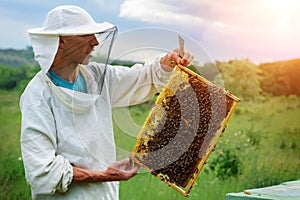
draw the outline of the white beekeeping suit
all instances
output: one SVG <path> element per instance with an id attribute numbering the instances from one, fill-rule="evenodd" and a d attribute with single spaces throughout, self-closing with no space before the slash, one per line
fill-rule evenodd
<path id="1" fill-rule="evenodd" d="M 86 169 L 103 171 L 116 160 L 112 120 L 112 107 L 126 106 L 140 103 L 150 98 L 162 88 L 169 78 L 170 74 L 162 69 L 158 57 L 152 61 L 143 65 L 137 64 L 130 68 L 119 66 L 111 66 L 104 63 L 91 63 L 80 66 L 80 70 L 85 80 L 87 88 L 87 94 L 57 86 L 51 81 L 47 74 L 56 54 L 60 35 L 79 35 L 105 33 L 115 30 L 115 26 L 107 22 L 97 23 L 83 10 L 75 6 L 59 6 L 49 13 L 43 28 L 29 30 L 35 57 L 42 69 L 30 82 L 21 97 L 20 104 L 22 115 L 21 146 L 26 178 L 31 187 L 33 199 L 114 199 L 118 199 L 118 182 L 83 183 L 77 184 L 72 182 L 73 176 L 72 165 Z M 75 15 L 80 20 L 74 21 L 71 15 Z"/>

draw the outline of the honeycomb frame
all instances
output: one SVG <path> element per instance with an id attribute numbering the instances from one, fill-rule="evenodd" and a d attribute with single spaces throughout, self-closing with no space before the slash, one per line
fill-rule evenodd
<path id="1" fill-rule="evenodd" d="M 157 98 L 154 106 L 150 112 L 138 134 L 136 143 L 129 157 L 135 162 L 161 180 L 183 195 L 188 196 L 198 176 L 221 135 L 224 131 L 227 123 L 240 99 L 222 88 L 190 70 L 178 64 L 173 72 L 167 84 Z M 205 113 L 201 107 L 206 102 L 208 115 L 201 115 L 201 113 Z M 175 111 L 179 105 L 190 112 L 181 111 Z M 195 108 L 199 110 L 198 114 L 193 115 Z M 178 149 L 184 149 L 180 152 L 174 154 L 174 151 L 181 151 Z M 212 103 L 216 99 L 221 99 L 215 101 L 218 103 Z M 165 132 L 172 129 L 171 133 Z M 190 118 L 191 114 L 195 118 Z M 180 137 L 178 132 L 182 132 Z M 170 139 L 165 139 L 171 135 Z M 206 99 L 212 98 L 210 101 Z M 187 99 L 191 99 L 189 103 Z"/>

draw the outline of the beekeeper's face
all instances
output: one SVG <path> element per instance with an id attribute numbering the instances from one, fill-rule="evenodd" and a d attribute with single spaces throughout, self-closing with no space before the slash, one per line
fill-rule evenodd
<path id="1" fill-rule="evenodd" d="M 99 43 L 94 34 L 90 34 L 92 35 L 71 36 L 60 36 L 60 47 L 64 56 L 64 59 L 68 59 L 70 63 L 79 64 L 88 64 L 89 60 L 92 57 L 91 52 L 95 49 L 93 48 L 99 44 Z"/>

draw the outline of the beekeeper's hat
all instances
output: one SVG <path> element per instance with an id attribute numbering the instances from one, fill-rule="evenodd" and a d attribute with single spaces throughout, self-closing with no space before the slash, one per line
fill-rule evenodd
<path id="1" fill-rule="evenodd" d="M 77 6 L 69 5 L 65 5 L 63 6 L 59 6 L 50 11 L 47 16 L 43 27 L 36 28 L 27 30 L 28 31 L 35 57 L 44 72 L 47 72 L 50 68 L 52 64 L 58 48 L 60 35 L 83 35 L 99 33 L 116 30 L 115 25 L 107 22 L 100 23 L 96 23 L 88 13 L 83 9 Z"/>

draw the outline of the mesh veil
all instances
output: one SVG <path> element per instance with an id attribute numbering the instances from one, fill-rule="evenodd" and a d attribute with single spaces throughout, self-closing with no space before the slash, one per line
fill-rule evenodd
<path id="1" fill-rule="evenodd" d="M 109 63 L 111 51 L 112 51 L 112 47 L 118 31 L 116 27 L 114 27 L 112 28 L 105 31 L 106 32 L 96 33 L 95 35 L 99 43 L 100 44 L 96 46 L 93 52 L 93 58 L 90 60 L 92 61 L 103 64 L 104 66 L 104 68 L 102 76 L 100 78 L 99 82 L 99 86 L 100 94 L 101 94 L 103 87 L 104 82 L 107 69 L 107 64 Z"/>

